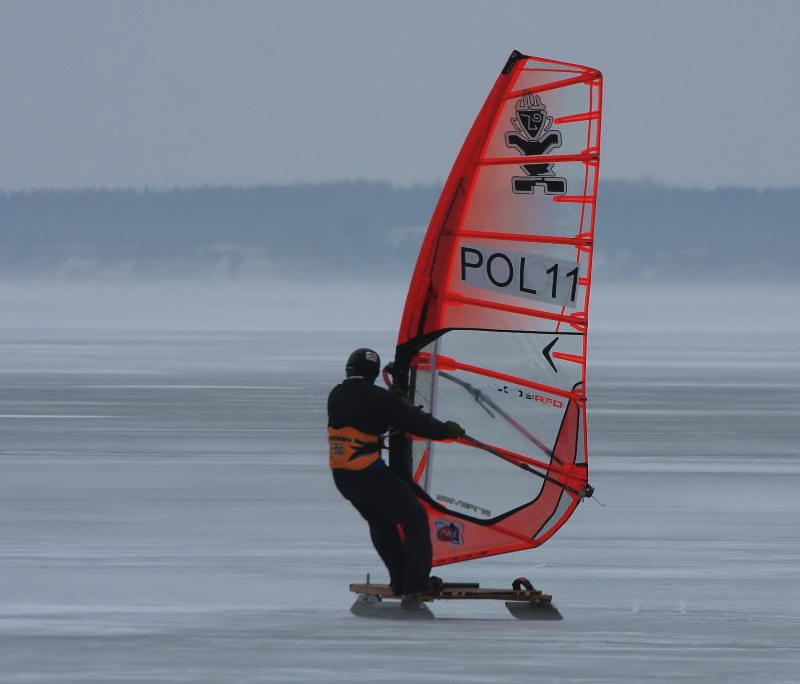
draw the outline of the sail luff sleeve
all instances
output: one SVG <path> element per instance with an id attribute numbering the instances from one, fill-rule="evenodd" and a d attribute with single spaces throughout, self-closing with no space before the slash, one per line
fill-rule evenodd
<path id="1" fill-rule="evenodd" d="M 477 152 L 485 143 L 498 109 L 512 81 L 514 72 L 513 67 L 510 72 L 501 74 L 480 111 L 462 146 L 440 196 L 428 227 L 412 277 L 406 302 L 422 302 L 432 282 L 447 267 L 440 256 L 450 254 L 452 239 L 466 199 L 466 190 L 469 186 L 477 164 Z M 426 331 L 436 328 L 439 310 L 436 306 L 424 308 L 406 305 L 398 334 L 398 346 L 409 340 L 423 336 Z"/>

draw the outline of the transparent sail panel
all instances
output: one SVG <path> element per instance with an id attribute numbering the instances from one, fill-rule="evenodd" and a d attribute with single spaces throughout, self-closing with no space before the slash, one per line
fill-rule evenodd
<path id="1" fill-rule="evenodd" d="M 508 394 L 516 394 L 518 399 L 524 399 L 542 405 L 533 409 L 546 408 L 545 391 L 539 392 L 534 400 L 525 397 L 530 387 L 521 383 L 526 380 L 567 392 L 571 391 L 583 376 L 584 366 L 582 359 L 584 336 L 576 332 L 542 333 L 513 333 L 499 334 L 491 331 L 455 330 L 449 332 L 441 338 L 439 354 L 451 362 L 484 369 L 487 375 L 476 379 L 483 391 L 494 400 L 506 399 Z M 498 375 L 520 378 L 520 383 L 515 383 Z"/>
<path id="2" fill-rule="evenodd" d="M 503 515 L 535 499 L 541 490 L 542 480 L 524 472 L 515 466 L 480 450 L 457 444 L 439 444 L 429 465 L 429 474 L 426 480 L 427 495 L 439 505 L 456 513 L 481 520 L 486 520 Z"/>
<path id="3" fill-rule="evenodd" d="M 569 400 L 563 395 L 544 388 L 535 389 L 530 386 L 530 379 L 551 380 L 553 387 L 569 391 L 581 380 L 582 366 L 574 362 L 555 372 L 539 349 L 544 336 L 521 333 L 500 334 L 482 331 L 451 331 L 423 349 L 418 358 L 413 401 L 427 410 L 434 405 L 436 416 L 443 420 L 456 416 L 470 436 L 507 452 L 550 464 Z M 413 450 L 415 479 L 435 502 L 455 512 L 482 520 L 500 516 L 536 498 L 543 480 L 490 452 L 455 443 L 435 443 L 416 439 Z M 581 335 L 564 335 L 564 349 L 580 351 Z M 459 366 L 475 366 L 474 371 Z"/>

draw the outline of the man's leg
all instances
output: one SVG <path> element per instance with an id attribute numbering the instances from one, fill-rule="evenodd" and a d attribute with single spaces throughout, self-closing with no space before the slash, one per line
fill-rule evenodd
<path id="1" fill-rule="evenodd" d="M 402 505 L 403 509 L 403 518 L 402 522 L 405 538 L 405 571 L 403 583 L 403 593 L 414 593 L 421 590 L 428 579 L 432 564 L 432 546 L 430 538 L 428 519 L 425 510 L 413 494 L 408 490 L 411 497 L 411 501 L 406 500 Z"/>
<path id="2" fill-rule="evenodd" d="M 403 594 L 403 584 L 405 573 L 405 553 L 403 540 L 396 525 L 387 518 L 386 512 L 381 510 L 381 506 L 373 501 L 375 497 L 371 495 L 373 488 L 381 488 L 378 480 L 362 472 L 334 471 L 334 481 L 341 494 L 345 497 L 368 523 L 371 540 L 375 549 L 389 572 L 389 583 L 396 595 Z M 371 505 L 364 501 L 371 501 Z"/>
<path id="3" fill-rule="evenodd" d="M 399 548 L 403 559 L 402 593 L 412 593 L 421 589 L 428 579 L 432 562 L 432 551 L 427 514 L 407 484 L 389 468 L 377 468 L 364 471 L 350 472 L 334 471 L 334 479 L 340 491 L 370 523 L 371 534 L 373 529 L 372 519 L 382 521 L 383 525 L 376 525 L 378 542 L 373 538 L 373 543 L 389 569 L 393 582 L 399 579 L 388 564 L 398 563 L 397 542 L 401 539 L 394 528 L 398 524 L 402 526 L 404 537 Z"/>
<path id="4" fill-rule="evenodd" d="M 375 549 L 389 572 L 390 579 L 389 583 L 395 594 L 399 595 L 403 593 L 403 586 L 405 571 L 405 555 L 403 541 L 395 524 L 388 522 L 380 515 L 363 505 L 351 500 L 351 502 L 356 509 L 368 523 L 369 527 L 371 540 Z"/>

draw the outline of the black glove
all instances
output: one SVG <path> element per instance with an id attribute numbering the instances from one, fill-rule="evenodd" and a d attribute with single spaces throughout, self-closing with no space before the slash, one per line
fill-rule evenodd
<path id="1" fill-rule="evenodd" d="M 466 431 L 457 422 L 453 421 L 446 421 L 445 424 L 449 431 L 452 439 L 455 439 L 466 436 Z"/>
<path id="2" fill-rule="evenodd" d="M 407 398 L 406 392 L 400 386 L 396 384 L 389 385 L 388 391 L 393 394 L 394 394 L 403 398 Z"/>

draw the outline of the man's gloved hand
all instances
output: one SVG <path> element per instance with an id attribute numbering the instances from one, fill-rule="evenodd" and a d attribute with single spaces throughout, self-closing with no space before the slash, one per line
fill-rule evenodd
<path id="1" fill-rule="evenodd" d="M 388 391 L 393 394 L 394 394 L 403 398 L 407 398 L 406 392 L 400 386 L 396 384 L 389 385 Z"/>
<path id="2" fill-rule="evenodd" d="M 464 428 L 454 421 L 446 421 L 445 424 L 449 431 L 452 438 L 455 439 L 463 437 L 467 434 Z"/>

